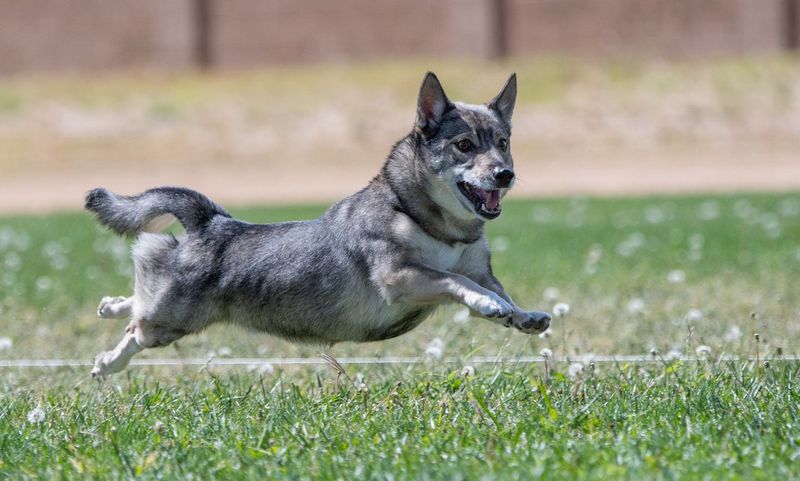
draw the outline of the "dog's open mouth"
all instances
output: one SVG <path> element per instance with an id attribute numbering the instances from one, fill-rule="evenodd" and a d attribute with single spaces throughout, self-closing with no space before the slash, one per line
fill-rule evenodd
<path id="1" fill-rule="evenodd" d="M 484 218 L 491 219 L 497 218 L 501 214 L 500 197 L 500 189 L 488 190 L 481 189 L 466 182 L 461 181 L 456 184 L 462 193 L 474 206 L 477 213 Z"/>

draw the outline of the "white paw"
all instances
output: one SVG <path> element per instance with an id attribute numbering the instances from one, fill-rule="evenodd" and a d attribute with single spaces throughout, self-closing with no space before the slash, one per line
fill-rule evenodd
<path id="1" fill-rule="evenodd" d="M 103 318 L 112 318 L 116 316 L 118 311 L 115 307 L 119 304 L 126 302 L 127 298 L 119 296 L 115 297 L 110 296 L 106 296 L 101 299 L 99 306 L 98 304 L 97 313 L 98 317 Z"/>
<path id="2" fill-rule="evenodd" d="M 106 351 L 97 355 L 95 359 L 95 364 L 91 371 L 91 374 L 93 378 L 103 377 L 120 371 L 124 368 L 127 363 L 121 363 L 113 351 Z"/>
<path id="3" fill-rule="evenodd" d="M 493 294 L 494 295 L 481 296 L 475 304 L 475 310 L 482 316 L 488 318 L 503 318 L 511 316 L 515 310 L 512 305 L 498 296 Z"/>

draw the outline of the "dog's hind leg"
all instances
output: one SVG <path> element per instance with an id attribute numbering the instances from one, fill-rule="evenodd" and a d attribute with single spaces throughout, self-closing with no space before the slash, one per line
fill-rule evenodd
<path id="1" fill-rule="evenodd" d="M 107 296 L 102 298 L 97 310 L 98 317 L 106 319 L 117 319 L 128 318 L 131 316 L 133 304 L 133 296 L 125 298 L 120 296 L 116 297 Z"/>

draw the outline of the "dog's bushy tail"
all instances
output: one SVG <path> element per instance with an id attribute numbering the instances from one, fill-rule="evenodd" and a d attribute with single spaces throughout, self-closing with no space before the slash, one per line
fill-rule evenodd
<path id="1" fill-rule="evenodd" d="M 119 234 L 132 236 L 147 230 L 152 230 L 158 218 L 170 214 L 176 217 L 189 235 L 200 230 L 215 216 L 231 217 L 224 209 L 200 193 L 189 189 L 176 187 L 161 187 L 148 190 L 136 196 L 120 196 L 102 188 L 93 189 L 86 196 L 85 208 L 95 214 L 99 222 Z"/>

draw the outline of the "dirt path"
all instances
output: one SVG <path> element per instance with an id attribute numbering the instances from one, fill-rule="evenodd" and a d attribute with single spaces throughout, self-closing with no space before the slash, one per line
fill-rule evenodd
<path id="1" fill-rule="evenodd" d="M 800 189 L 800 155 L 794 148 L 766 149 L 750 146 L 647 151 L 626 150 L 613 152 L 545 152 L 517 155 L 518 182 L 511 194 L 520 197 L 584 194 L 604 196 L 661 193 L 752 191 L 780 191 Z M 364 161 L 331 164 L 319 163 L 281 166 L 237 163 L 233 168 L 222 164 L 163 164 L 156 166 L 115 165 L 112 169 L 99 164 L 94 168 L 69 168 L 47 173 L 22 174 L 0 179 L 0 211 L 4 213 L 33 212 L 80 208 L 84 193 L 94 186 L 104 186 L 123 193 L 134 193 L 155 185 L 186 185 L 202 191 L 228 205 L 327 202 L 339 199 L 363 187 L 379 168 L 380 159 L 372 163 Z"/>

